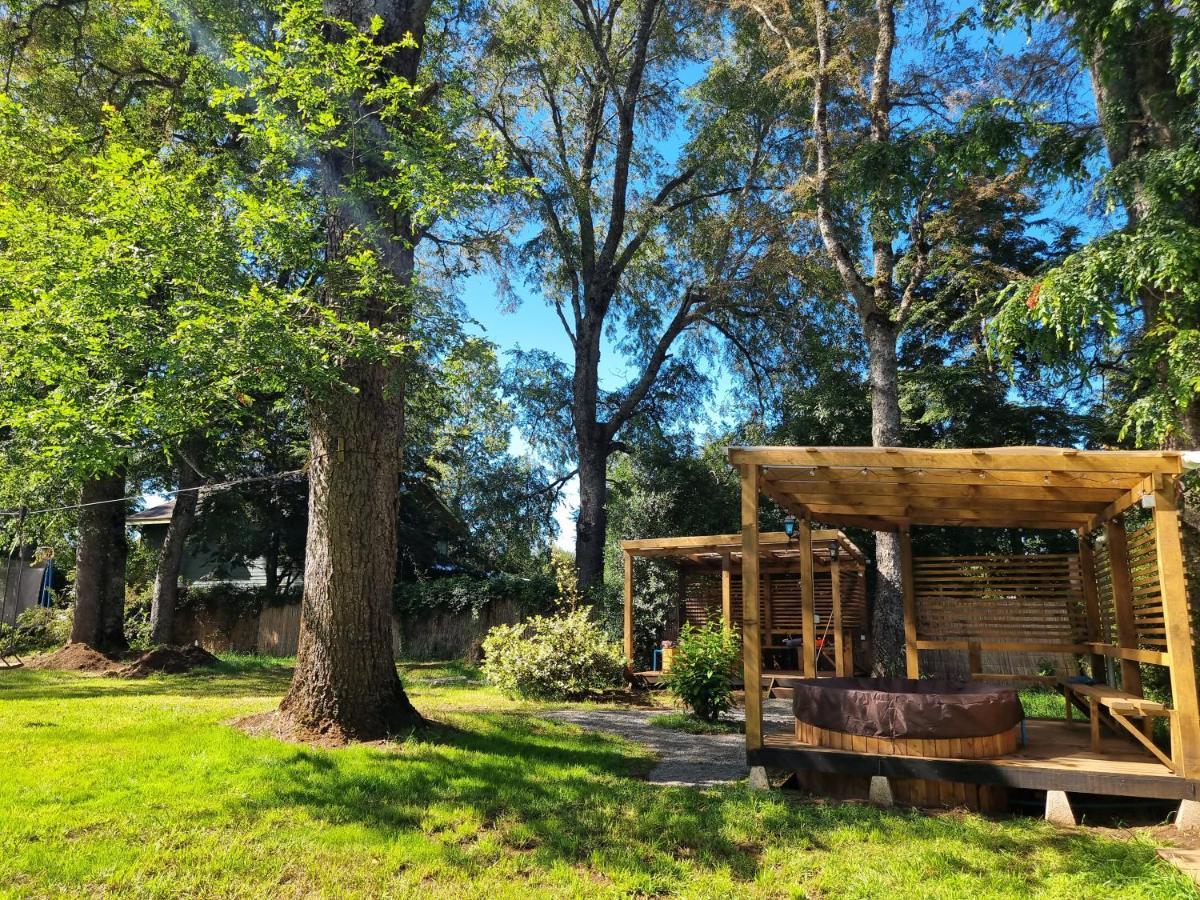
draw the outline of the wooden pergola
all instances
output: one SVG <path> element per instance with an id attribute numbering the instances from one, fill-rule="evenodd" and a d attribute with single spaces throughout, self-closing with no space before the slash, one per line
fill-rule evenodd
<path id="1" fill-rule="evenodd" d="M 1149 451 L 1100 451 L 1031 447 L 951 449 L 832 447 L 732 447 L 727 459 L 741 471 L 745 683 L 757 684 L 761 668 L 757 596 L 760 558 L 759 501 L 765 496 L 800 519 L 801 554 L 812 538 L 811 522 L 900 532 L 907 669 L 910 677 L 919 677 L 922 651 L 966 651 L 974 677 L 987 677 L 980 669 L 980 654 L 987 651 L 1078 654 L 1090 659 L 1094 678 L 1111 663 L 1118 668 L 1124 691 L 1141 697 L 1140 663 L 1168 668 L 1174 708 L 1168 710 L 1173 742 L 1170 767 L 1131 769 L 1149 782 L 1102 783 L 1103 764 L 1061 789 L 1196 798 L 1200 767 L 1200 713 L 1178 512 L 1178 480 L 1187 468 L 1200 465 L 1196 454 Z M 914 563 L 909 528 L 923 526 L 1068 529 L 1077 533 L 1079 553 L 1055 556 L 931 558 Z M 781 754 L 778 742 L 764 749 L 761 693 L 746 692 L 746 743 L 752 766 L 801 760 Z M 1047 777 L 1028 775 L 1031 765 L 1000 772 L 1002 760 L 991 767 L 959 768 L 957 777 L 1010 785 L 1046 787 Z M 1123 517 L 1134 506 L 1152 508 L 1152 522 L 1129 535 Z M 975 620 L 956 610 L 961 598 L 988 598 L 988 616 Z M 912 764 L 872 760 L 881 775 Z M 1151 781 L 1159 775 L 1176 779 L 1172 784 Z M 1079 766 L 1058 765 L 1059 775 Z"/>
<path id="2" fill-rule="evenodd" d="M 757 543 L 757 570 L 759 574 L 766 643 L 770 642 L 773 631 L 801 633 L 800 670 L 806 677 L 814 677 L 818 671 L 819 642 L 817 638 L 818 600 L 815 575 L 821 573 L 824 589 L 821 598 L 828 633 L 833 637 L 834 670 L 839 676 L 853 673 L 853 648 L 848 644 L 851 625 L 866 625 L 865 594 L 865 559 L 861 550 L 840 529 L 806 530 L 803 525 L 791 538 L 784 532 L 760 533 Z M 697 536 L 677 536 L 622 541 L 624 564 L 624 650 L 626 659 L 634 659 L 634 558 L 671 560 L 683 569 L 720 574 L 720 616 L 727 630 L 740 630 L 735 601 L 735 582 L 745 563 L 741 534 Z M 773 622 L 772 575 L 782 576 L 797 573 L 800 591 L 800 615 Z"/>

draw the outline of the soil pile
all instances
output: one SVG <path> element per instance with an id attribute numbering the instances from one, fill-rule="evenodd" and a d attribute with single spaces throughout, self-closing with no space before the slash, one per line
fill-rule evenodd
<path id="1" fill-rule="evenodd" d="M 28 667 L 34 669 L 60 670 L 97 673 L 105 673 L 120 670 L 122 663 L 83 643 L 70 643 L 57 651 L 37 657 L 28 661 Z"/>
<path id="2" fill-rule="evenodd" d="M 188 672 L 195 668 L 219 665 L 219 659 L 198 645 L 192 645 L 185 647 L 158 647 L 147 652 L 115 674 L 128 678 L 142 678 L 155 674 L 180 674 Z"/>

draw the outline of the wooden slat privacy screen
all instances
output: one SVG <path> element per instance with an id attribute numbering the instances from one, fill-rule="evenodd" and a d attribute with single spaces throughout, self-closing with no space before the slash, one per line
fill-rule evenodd
<path id="1" fill-rule="evenodd" d="M 794 573 L 773 573 L 760 578 L 760 619 L 764 628 L 770 621 L 772 634 L 793 633 L 798 637 L 802 629 L 802 605 L 799 575 Z M 721 585 L 719 575 L 684 570 L 683 620 L 697 626 L 721 615 Z M 861 573 L 847 570 L 841 573 L 843 626 L 848 629 L 866 629 L 866 600 L 865 581 Z M 818 636 L 832 616 L 831 578 L 828 572 L 818 570 L 814 575 L 814 611 L 818 618 Z M 732 580 L 732 611 L 735 630 L 740 633 L 742 618 L 742 586 L 739 578 Z"/>
<path id="2" fill-rule="evenodd" d="M 1117 631 L 1114 607 L 1111 560 L 1107 542 L 1100 542 L 1095 545 L 1094 555 L 1099 615 L 1099 640 L 1103 643 L 1115 645 L 1117 641 Z"/>
<path id="3" fill-rule="evenodd" d="M 914 589 L 919 640 L 990 642 L 1017 642 L 1033 640 L 1044 643 L 1078 644 L 1087 640 L 1086 615 L 1078 556 L 1074 554 L 1048 554 L 1036 556 L 977 556 L 914 558 Z"/>
<path id="4" fill-rule="evenodd" d="M 1140 647 L 1166 652 L 1166 633 L 1157 562 L 1157 550 L 1153 525 L 1148 524 L 1130 534 L 1128 540 L 1129 565 L 1131 570 L 1134 622 Z"/>
<path id="5" fill-rule="evenodd" d="M 1132 587 L 1132 603 L 1139 648 L 1166 652 L 1165 623 L 1160 588 L 1157 561 L 1157 548 L 1152 524 L 1148 524 L 1128 534 L 1128 558 Z M 1113 598 L 1111 559 L 1107 542 L 1101 541 L 1096 544 L 1095 557 L 1102 643 L 1117 644 L 1118 638 Z"/>

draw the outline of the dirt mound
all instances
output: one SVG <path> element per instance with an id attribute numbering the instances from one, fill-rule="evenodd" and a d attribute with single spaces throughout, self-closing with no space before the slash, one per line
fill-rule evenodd
<path id="1" fill-rule="evenodd" d="M 42 669 L 100 673 L 112 672 L 120 669 L 122 664 L 118 661 L 83 643 L 71 643 L 57 651 L 29 660 L 28 667 L 34 669 Z"/>
<path id="2" fill-rule="evenodd" d="M 185 647 L 159 647 L 148 651 L 115 674 L 128 678 L 143 678 L 153 674 L 179 674 L 188 672 L 195 668 L 218 665 L 220 660 L 197 644 Z"/>

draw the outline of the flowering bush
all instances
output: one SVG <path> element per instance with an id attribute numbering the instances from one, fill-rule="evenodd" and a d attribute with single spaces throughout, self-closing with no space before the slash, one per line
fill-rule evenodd
<path id="1" fill-rule="evenodd" d="M 720 620 L 713 620 L 700 627 L 685 624 L 674 652 L 670 669 L 664 676 L 664 683 L 670 692 L 693 711 L 697 717 L 709 722 L 716 722 L 722 713 L 732 707 L 734 667 L 738 657 L 738 643 L 734 635 L 726 630 Z"/>
<path id="2" fill-rule="evenodd" d="M 589 618 L 587 608 L 581 608 L 553 616 L 535 616 L 525 622 L 509 626 L 503 625 L 493 628 L 483 642 L 483 670 L 488 681 L 510 696 L 542 700 L 576 700 L 617 685 L 624 663 L 620 644 L 609 639 L 600 626 Z"/>

